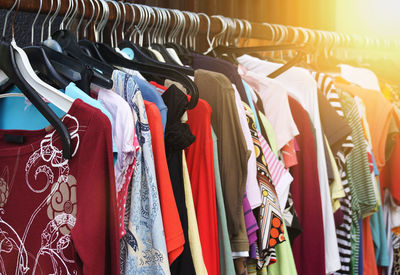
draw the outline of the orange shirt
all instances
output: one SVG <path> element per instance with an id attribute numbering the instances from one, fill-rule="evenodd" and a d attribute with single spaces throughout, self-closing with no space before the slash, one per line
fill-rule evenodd
<path id="1" fill-rule="evenodd" d="M 393 151 L 390 158 L 387 162 L 385 166 L 380 173 L 381 188 L 381 192 L 382 202 L 384 201 L 384 194 L 385 194 L 384 190 L 385 188 L 389 189 L 392 196 L 396 203 L 400 205 L 400 184 L 398 184 L 400 181 L 400 173 L 398 173 L 398 167 L 400 167 L 400 134 L 396 134 L 394 138 L 395 143 Z M 396 121 L 397 126 L 400 127 L 400 120 L 394 111 L 394 117 Z"/>
<path id="2" fill-rule="evenodd" d="M 390 120 L 393 113 L 393 105 L 385 98 L 383 94 L 378 91 L 361 88 L 357 86 L 344 84 L 343 83 L 335 82 L 336 87 L 341 89 L 349 93 L 353 96 L 357 96 L 362 99 L 366 107 L 366 112 L 367 120 L 369 125 L 372 142 L 372 148 L 379 171 L 385 166 L 385 153 L 386 139 L 389 127 Z"/>
<path id="3" fill-rule="evenodd" d="M 160 203 L 168 256 L 170 265 L 182 252 L 185 241 L 183 231 L 176 204 L 170 178 L 166 157 L 163 130 L 160 112 L 155 104 L 144 100 L 149 125 L 150 129 L 155 168 Z"/>
<path id="4" fill-rule="evenodd" d="M 370 226 L 370 217 L 368 217 L 363 219 L 362 226 L 362 239 L 363 243 L 362 247 L 363 251 L 363 274 L 366 275 L 378 275 L 378 270 L 376 260 L 374 247 L 372 234 Z"/>

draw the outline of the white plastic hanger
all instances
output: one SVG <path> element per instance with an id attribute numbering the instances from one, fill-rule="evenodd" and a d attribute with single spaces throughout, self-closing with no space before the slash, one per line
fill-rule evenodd
<path id="1" fill-rule="evenodd" d="M 23 49 L 17 46 L 13 32 L 12 37 L 11 45 L 15 52 L 16 63 L 22 75 L 27 82 L 37 93 L 63 111 L 67 113 L 71 106 L 74 100 L 58 90 L 43 81 L 37 76 L 32 67 L 26 54 Z M 17 0 L 19 6 L 19 0 Z"/>

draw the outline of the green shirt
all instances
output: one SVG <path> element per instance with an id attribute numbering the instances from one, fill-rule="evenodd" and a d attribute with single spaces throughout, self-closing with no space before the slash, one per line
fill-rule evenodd
<path id="1" fill-rule="evenodd" d="M 232 256 L 232 252 L 230 243 L 229 236 L 226 219 L 224 201 L 221 184 L 218 156 L 217 137 L 213 129 L 211 128 L 212 133 L 213 145 L 214 172 L 215 176 L 216 199 L 217 203 L 217 220 L 218 226 L 219 246 L 220 268 L 220 274 L 235 274 L 235 270 Z"/>
<path id="2" fill-rule="evenodd" d="M 352 198 L 351 205 L 352 213 L 351 236 L 352 253 L 351 254 L 351 270 L 352 274 L 357 274 L 358 272 L 360 241 L 360 234 L 359 219 L 375 211 L 377 205 L 377 201 L 369 166 L 367 147 L 366 140 L 359 111 L 354 99 L 350 95 L 343 91 L 338 90 L 338 92 L 343 108 L 345 119 L 352 129 L 352 133 L 351 134 L 354 146 L 350 154 L 348 155 L 346 165 L 346 170 Z"/>

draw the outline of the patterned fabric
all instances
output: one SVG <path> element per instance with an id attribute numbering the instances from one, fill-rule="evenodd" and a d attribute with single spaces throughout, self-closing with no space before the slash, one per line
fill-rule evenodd
<path id="1" fill-rule="evenodd" d="M 392 234 L 393 252 L 393 265 L 392 274 L 395 275 L 400 275 L 400 236 L 396 235 L 397 234 Z"/>
<path id="2" fill-rule="evenodd" d="M 168 259 L 158 194 L 157 187 L 151 141 L 151 137 L 143 100 L 141 93 L 132 75 L 119 71 L 114 71 L 112 77 L 114 84 L 113 91 L 123 97 L 130 105 L 133 110 L 136 132 L 139 140 L 140 148 L 137 153 L 137 159 L 132 180 L 132 189 L 130 201 L 130 206 L 128 227 L 127 233 L 122 240 L 121 251 L 121 274 L 170 274 Z"/>
<path id="3" fill-rule="evenodd" d="M 348 177 L 348 181 L 351 189 L 352 198 L 351 205 L 352 214 L 351 235 L 351 260 L 350 271 L 354 274 L 358 274 L 360 242 L 360 233 L 359 220 L 363 214 L 368 213 L 374 209 L 375 209 L 377 201 L 371 176 L 369 166 L 367 147 L 365 140 L 365 136 L 361 121 L 361 117 L 354 99 L 349 95 L 344 92 L 339 92 L 339 94 L 345 114 L 346 120 L 352 129 L 352 135 L 354 147 L 347 159 L 346 169 Z"/>
<path id="4" fill-rule="evenodd" d="M 254 120 L 254 116 L 249 106 L 243 103 L 254 145 L 257 163 L 257 178 L 259 182 L 262 195 L 262 203 L 260 207 L 258 220 L 259 219 L 260 234 L 259 241 L 259 258 L 257 264 L 257 269 L 262 269 L 265 264 L 270 264 L 276 262 L 275 246 L 285 240 L 283 232 L 282 216 L 277 195 L 274 187 L 272 183 L 271 175 L 267 167 L 266 161 L 259 138 Z"/>
<path id="5" fill-rule="evenodd" d="M 286 205 L 287 199 L 289 194 L 290 184 L 293 180 L 293 178 L 288 171 L 275 155 L 272 151 L 269 145 L 261 133 L 257 131 L 258 136 L 263 153 L 271 176 L 272 182 L 275 187 L 276 192 L 280 201 L 280 209 L 284 209 Z"/>
<path id="6" fill-rule="evenodd" d="M 339 253 L 341 262 L 341 269 L 335 273 L 338 274 L 350 274 L 351 243 L 351 236 L 350 232 L 352 220 L 351 200 L 352 200 L 350 189 L 347 178 L 346 169 L 346 157 L 354 146 L 351 134 L 346 138 L 346 142 L 342 144 L 342 148 L 337 153 L 335 157 L 345 194 L 345 197 L 340 199 L 341 208 L 339 209 L 343 212 L 344 223 L 337 227 L 336 231 L 339 249 Z M 343 108 L 340 99 L 333 82 L 332 78 L 322 73 L 315 72 L 311 72 L 317 83 L 319 91 L 324 95 L 340 117 L 344 117 Z"/>

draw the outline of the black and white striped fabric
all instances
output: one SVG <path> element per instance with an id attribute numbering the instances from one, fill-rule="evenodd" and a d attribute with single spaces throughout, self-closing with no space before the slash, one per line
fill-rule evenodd
<path id="1" fill-rule="evenodd" d="M 341 149 L 337 152 L 335 157 L 345 194 L 344 198 L 340 199 L 341 206 L 340 210 L 342 211 L 344 218 L 344 223 L 337 228 L 336 231 L 339 249 L 341 264 L 341 269 L 335 274 L 350 274 L 351 254 L 351 235 L 350 230 L 352 221 L 351 198 L 350 186 L 349 186 L 345 167 L 346 163 L 346 157 L 354 146 L 353 144 L 351 135 L 350 134 L 342 145 Z M 340 117 L 344 118 L 344 114 L 342 106 L 332 78 L 322 73 L 315 72 L 311 72 L 318 85 L 318 90 L 324 95 Z"/>

